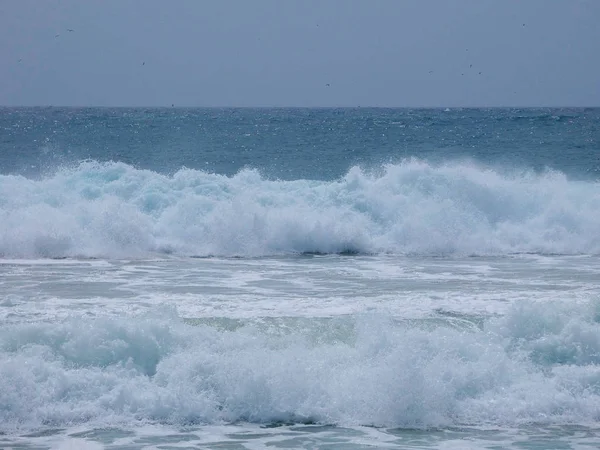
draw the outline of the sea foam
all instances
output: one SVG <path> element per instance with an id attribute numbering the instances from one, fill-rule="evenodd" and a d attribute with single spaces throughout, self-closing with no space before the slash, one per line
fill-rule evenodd
<path id="1" fill-rule="evenodd" d="M 339 335 L 328 334 L 333 322 L 323 323 L 323 332 L 295 321 L 275 327 L 251 319 L 235 329 L 180 319 L 172 310 L 158 310 L 145 317 L 122 319 L 76 319 L 55 323 L 6 324 L 0 333 L 0 431 L 85 424 L 92 427 L 125 426 L 141 422 L 175 425 L 249 422 L 261 424 L 280 423 L 316 423 L 402 427 L 427 427 L 472 425 L 515 426 L 533 423 L 551 425 L 592 423 L 600 419 L 599 365 L 600 361 L 600 327 L 597 301 L 580 304 L 524 302 L 514 307 L 506 316 L 475 321 L 471 326 L 458 327 L 438 321 L 436 326 L 421 321 L 401 322 L 377 314 L 337 317 Z"/>
<path id="2" fill-rule="evenodd" d="M 431 164 L 416 160 L 408 160 L 398 164 L 385 165 L 372 172 L 354 166 L 343 178 L 331 181 L 304 180 L 280 181 L 261 176 L 258 170 L 246 169 L 231 177 L 187 169 L 168 175 L 137 169 L 123 163 L 101 163 L 89 161 L 38 180 L 9 175 L 0 175 L 0 255 L 6 258 L 64 257 L 142 257 L 156 252 L 188 256 L 260 256 L 296 253 L 365 253 L 499 255 L 511 253 L 596 254 L 600 252 L 600 186 L 597 182 L 571 181 L 561 172 L 503 172 L 466 163 Z"/>

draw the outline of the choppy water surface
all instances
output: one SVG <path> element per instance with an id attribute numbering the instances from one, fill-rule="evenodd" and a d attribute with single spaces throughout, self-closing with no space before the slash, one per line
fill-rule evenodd
<path id="1" fill-rule="evenodd" d="M 593 448 L 600 444 L 600 188 L 594 174 L 598 147 L 597 110 L 467 110 L 463 111 L 351 110 L 1 110 L 3 133 L 0 186 L 0 448 L 89 448 L 93 449 L 244 448 Z"/>

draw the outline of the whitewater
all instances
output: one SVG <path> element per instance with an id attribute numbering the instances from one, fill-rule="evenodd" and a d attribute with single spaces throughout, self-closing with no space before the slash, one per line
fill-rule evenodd
<path id="1" fill-rule="evenodd" d="M 482 448 L 579 449 L 600 446 L 600 183 L 596 177 L 599 110 L 260 110 L 4 109 L 0 111 L 0 296 L 0 448 L 38 449 L 311 448 L 352 449 L 375 448 L 412 449 Z"/>
<path id="2" fill-rule="evenodd" d="M 137 169 L 122 163 L 86 162 L 37 181 L 20 176 L 0 176 L 0 255 L 13 258 L 54 257 L 117 257 L 142 256 L 157 253 L 191 256 L 263 256 L 306 253 L 412 254 L 419 255 L 499 255 L 515 253 L 596 254 L 600 251 L 600 185 L 596 182 L 570 182 L 561 172 L 533 173 L 503 173 L 466 163 L 435 166 L 423 161 L 413 160 L 367 172 L 354 166 L 341 179 L 330 181 L 301 180 L 286 181 L 266 179 L 256 169 L 246 169 L 230 177 L 185 168 L 170 176 Z"/>

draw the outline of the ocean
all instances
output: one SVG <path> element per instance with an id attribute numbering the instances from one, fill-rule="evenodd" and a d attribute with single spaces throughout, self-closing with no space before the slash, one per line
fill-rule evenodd
<path id="1" fill-rule="evenodd" d="M 323 449 L 584 449 L 600 447 L 600 109 L 296 109 L 58 108 L 0 108 L 0 449 L 249 449 L 272 448 Z"/>

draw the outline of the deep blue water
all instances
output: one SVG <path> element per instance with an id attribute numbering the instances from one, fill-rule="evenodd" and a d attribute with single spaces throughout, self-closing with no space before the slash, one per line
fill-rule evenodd
<path id="1" fill-rule="evenodd" d="M 354 165 L 371 168 L 413 157 L 431 162 L 469 160 L 496 167 L 541 170 L 552 168 L 578 179 L 596 178 L 600 172 L 600 109 L 367 109 L 209 109 L 57 108 L 2 108 L 0 112 L 0 173 L 38 176 L 63 165 L 76 164 L 82 160 L 117 161 L 162 173 L 171 173 L 185 167 L 231 176 L 246 167 L 258 168 L 263 176 L 281 179 L 312 179 L 331 180 L 342 176 Z"/>

